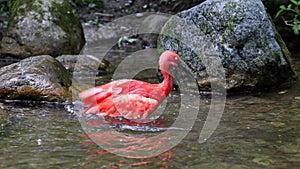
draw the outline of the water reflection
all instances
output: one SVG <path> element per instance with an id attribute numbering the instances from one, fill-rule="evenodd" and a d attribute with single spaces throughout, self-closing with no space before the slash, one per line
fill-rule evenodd
<path id="1" fill-rule="evenodd" d="M 135 159 L 121 158 L 117 156 L 99 148 L 100 149 L 94 149 L 86 151 L 87 159 L 86 164 L 81 166 L 83 168 L 90 168 L 97 167 L 101 166 L 101 168 L 129 168 L 134 167 L 147 168 L 147 166 L 152 166 L 152 168 L 158 168 L 165 169 L 172 168 L 174 167 L 172 157 L 174 153 L 173 151 L 168 151 L 164 153 L 152 158 L 142 159 Z M 83 144 L 89 145 L 91 146 L 96 143 L 92 142 L 84 142 Z"/>
<path id="2" fill-rule="evenodd" d="M 185 126 L 191 122 L 188 117 L 178 120 L 178 108 L 180 104 L 180 100 L 179 94 L 174 94 L 168 98 L 166 109 L 160 117 L 150 122 L 142 122 L 124 119 L 125 118 L 105 117 L 100 117 L 93 115 L 82 115 L 79 119 L 82 126 L 88 137 L 102 148 L 112 153 L 129 158 L 147 158 L 156 156 L 167 151 L 178 144 L 181 140 L 188 132 L 191 129 Z M 185 108 L 191 112 L 193 108 Z M 173 125 L 176 123 L 177 121 L 177 125 Z M 180 109 L 185 109 L 181 107 Z"/>

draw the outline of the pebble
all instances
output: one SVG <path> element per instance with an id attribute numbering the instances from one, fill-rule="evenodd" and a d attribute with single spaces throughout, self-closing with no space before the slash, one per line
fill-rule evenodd
<path id="1" fill-rule="evenodd" d="M 285 123 L 279 122 L 271 122 L 271 124 L 275 127 L 281 127 L 285 125 Z"/>
<path id="2" fill-rule="evenodd" d="M 3 109 L 4 109 L 4 104 L 2 103 L 0 103 L 0 108 Z"/>
<path id="3" fill-rule="evenodd" d="M 42 145 L 42 140 L 41 139 L 37 139 L 37 145 Z"/>
<path id="4" fill-rule="evenodd" d="M 277 93 L 281 95 L 287 93 L 287 90 L 282 90 L 284 91 L 279 91 L 281 92 Z"/>

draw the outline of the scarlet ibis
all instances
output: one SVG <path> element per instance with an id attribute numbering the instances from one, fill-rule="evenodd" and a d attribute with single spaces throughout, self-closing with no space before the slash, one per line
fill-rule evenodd
<path id="1" fill-rule="evenodd" d="M 84 110 L 85 113 L 90 114 L 95 114 L 100 116 L 104 116 L 117 117 L 115 116 L 123 117 L 127 119 L 144 119 L 146 118 L 157 109 L 157 108 L 163 101 L 171 91 L 173 84 L 173 78 L 170 72 L 170 67 L 177 67 L 180 62 L 180 58 L 179 55 L 172 51 L 168 50 L 162 53 L 159 59 L 159 68 L 162 74 L 164 79 L 161 83 L 157 84 L 151 84 L 143 81 L 130 79 L 124 79 L 113 81 L 109 83 L 99 86 L 94 87 L 79 93 L 79 97 L 88 108 Z"/>

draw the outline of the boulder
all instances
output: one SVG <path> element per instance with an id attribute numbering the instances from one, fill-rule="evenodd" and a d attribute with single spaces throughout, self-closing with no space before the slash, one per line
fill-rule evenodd
<path id="1" fill-rule="evenodd" d="M 72 10 L 69 0 L 14 0 L 10 12 L 10 16 L 7 31 L 0 44 L 0 57 L 4 57 L 9 56 L 22 59 L 27 57 L 47 54 L 45 55 L 57 56 L 63 54 L 78 54 L 85 43 L 82 26 L 79 20 Z"/>
<path id="2" fill-rule="evenodd" d="M 226 82 L 225 88 L 229 90 L 242 89 L 260 89 L 264 87 L 275 86 L 279 85 L 293 78 L 296 74 L 291 65 L 290 54 L 282 40 L 277 33 L 264 8 L 264 6 L 260 0 L 247 1 L 233 0 L 208 0 L 192 8 L 181 12 L 169 20 L 164 27 L 159 38 L 159 47 L 164 50 L 168 49 L 178 52 L 194 74 L 198 83 L 202 89 L 210 89 L 210 82 L 213 80 L 207 72 L 208 67 L 213 70 L 216 58 L 220 59 L 221 63 L 225 70 Z M 195 50 L 202 50 L 208 60 L 204 63 L 200 56 L 195 54 Z"/>
<path id="3" fill-rule="evenodd" d="M 52 57 L 48 55 L 42 55 L 40 56 L 27 58 L 19 62 L 0 68 L 0 99 L 9 100 L 24 100 L 43 101 L 58 102 L 62 102 L 70 100 L 71 96 L 69 89 L 71 85 L 71 74 L 66 70 L 62 64 Z"/>

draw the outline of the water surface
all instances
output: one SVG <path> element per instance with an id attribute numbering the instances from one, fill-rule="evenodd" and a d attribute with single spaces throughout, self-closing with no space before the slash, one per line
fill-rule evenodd
<path id="1" fill-rule="evenodd" d="M 82 128 L 76 116 L 68 111 L 62 106 L 42 104 L 8 104 L 13 115 L 10 125 L 3 127 L 0 131 L 0 168 L 125 168 L 190 168 L 194 169 L 221 168 L 230 169 L 251 168 L 300 168 L 300 82 L 298 81 L 291 89 L 278 89 L 263 93 L 254 93 L 228 97 L 222 119 L 215 132 L 205 143 L 199 144 L 198 137 L 206 117 L 206 113 L 209 109 L 210 99 L 205 97 L 201 98 L 200 111 L 195 125 L 186 137 L 176 146 L 170 150 L 158 156 L 144 159 L 136 159 L 121 157 L 106 151 L 93 142 Z M 116 128 L 119 127 L 119 132 L 150 136 L 163 132 L 166 127 L 170 126 L 176 117 L 180 96 L 175 90 L 168 99 L 166 114 L 154 123 L 150 124 L 147 128 L 136 127 L 142 131 L 132 131 L 134 124 L 121 123 L 123 129 L 113 123 L 108 124 Z M 296 61 L 297 70 L 300 74 L 300 62 Z"/>

